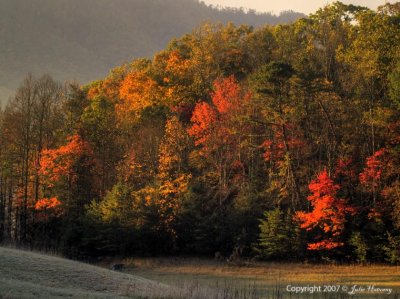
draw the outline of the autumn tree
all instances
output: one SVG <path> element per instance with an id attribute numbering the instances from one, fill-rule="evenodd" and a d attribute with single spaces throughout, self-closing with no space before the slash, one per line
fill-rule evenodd
<path id="1" fill-rule="evenodd" d="M 382 127 L 378 120 L 381 114 L 388 104 L 387 97 L 387 74 L 391 73 L 396 55 L 399 51 L 400 27 L 395 20 L 395 16 L 381 12 L 377 12 L 369 10 L 362 10 L 357 13 L 355 17 L 357 24 L 351 28 L 351 43 L 348 47 L 340 49 L 338 52 L 340 60 L 351 66 L 352 71 L 347 73 L 348 77 L 348 82 L 351 82 L 349 93 L 355 93 L 362 103 L 360 108 L 364 109 L 362 122 L 369 127 L 369 132 L 368 136 L 369 148 L 366 157 L 374 153 L 381 143 L 382 133 Z"/>
<path id="2" fill-rule="evenodd" d="M 168 232 L 171 233 L 173 239 L 176 238 L 176 232 L 174 226 L 181 208 L 183 199 L 188 189 L 191 176 L 187 171 L 185 165 L 186 155 L 189 144 L 189 139 L 185 129 L 175 115 L 166 122 L 165 129 L 165 135 L 160 145 L 159 154 L 159 161 L 157 177 L 160 186 L 159 191 L 160 195 L 158 200 L 159 212 L 160 217 Z"/>
<path id="3" fill-rule="evenodd" d="M 240 146 L 246 137 L 245 133 L 246 125 L 240 118 L 240 114 L 245 112 L 250 97 L 250 93 L 244 93 L 232 75 L 231 77 L 216 81 L 214 85 L 215 90 L 212 94 L 212 105 L 205 102 L 201 102 L 196 105 L 191 121 L 192 125 L 188 131 L 189 135 L 193 137 L 195 145 L 198 146 L 197 155 L 204 157 L 206 162 L 210 164 L 212 173 L 217 181 L 220 193 L 220 204 L 229 193 L 232 192 L 231 187 L 236 188 L 228 183 L 233 179 L 237 179 L 240 185 L 240 179 L 245 173 L 245 167 Z"/>
<path id="4" fill-rule="evenodd" d="M 63 94 L 60 84 L 54 81 L 51 77 L 46 75 L 37 79 L 32 76 L 28 75 L 12 100 L 5 109 L 3 121 L 3 157 L 8 157 L 3 160 L 3 168 L 9 172 L 2 185 L 7 191 L 8 202 L 7 209 L 8 226 L 16 225 L 13 227 L 8 227 L 9 231 L 13 230 L 16 235 L 8 237 L 27 243 L 31 228 L 30 224 L 33 220 L 33 205 L 39 200 L 41 184 L 38 173 L 41 161 L 41 150 L 56 141 L 55 133 L 62 125 L 61 102 Z M 15 223 L 11 219 L 16 219 Z"/>
<path id="5" fill-rule="evenodd" d="M 84 205 L 92 198 L 85 198 L 85 195 L 90 194 L 90 184 L 82 185 L 84 177 L 82 171 L 87 173 L 92 163 L 91 158 L 92 150 L 87 142 L 83 140 L 81 136 L 76 134 L 67 138 L 67 143 L 57 148 L 43 150 L 41 154 L 42 158 L 39 172 L 44 185 L 43 194 L 51 194 L 58 193 L 67 213 L 78 214 L 82 214 Z"/>
<path id="6" fill-rule="evenodd" d="M 142 68 L 132 70 L 131 72 L 127 74 L 121 83 L 119 90 L 119 96 L 120 100 L 116 106 L 116 113 L 119 118 L 124 121 L 135 121 L 140 118 L 141 112 L 147 108 L 154 106 L 158 103 L 161 97 L 159 85 L 152 77 L 149 73 L 149 66 L 145 67 L 140 66 Z"/>
<path id="7" fill-rule="evenodd" d="M 330 178 L 326 169 L 325 169 L 318 174 L 318 177 L 309 184 L 309 190 L 313 193 L 306 198 L 308 199 L 312 208 L 312 212 L 297 212 L 296 217 L 300 223 L 300 227 L 308 231 L 317 230 L 316 234 L 314 238 L 314 242 L 308 243 L 308 250 L 329 250 L 345 245 L 341 239 L 341 238 L 345 228 L 346 218 L 347 215 L 354 213 L 354 209 L 350 206 L 348 204 L 346 200 L 337 198 L 337 192 L 341 189 L 339 185 L 334 183 L 332 179 Z"/>

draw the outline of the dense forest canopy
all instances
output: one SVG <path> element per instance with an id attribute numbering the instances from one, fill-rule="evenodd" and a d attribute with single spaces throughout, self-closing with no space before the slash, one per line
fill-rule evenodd
<path id="1" fill-rule="evenodd" d="M 172 41 L 152 59 L 136 59 L 112 70 L 107 77 L 84 86 L 70 84 L 64 87 L 48 76 L 37 78 L 28 76 L 0 116 L 0 239 L 39 248 L 52 248 L 78 258 L 102 255 L 194 254 L 248 256 L 270 259 L 332 259 L 352 261 L 400 261 L 400 3 L 383 5 L 376 11 L 336 2 L 307 17 L 286 25 L 265 26 L 257 29 L 247 26 L 204 24 L 192 32 Z"/>
<path id="2" fill-rule="evenodd" d="M 5 102 L 28 72 L 36 74 L 49 73 L 59 80 L 77 80 L 85 83 L 105 76 L 111 68 L 138 57 L 151 57 L 158 51 L 165 47 L 169 40 L 190 31 L 205 21 L 226 23 L 230 21 L 238 25 L 243 23 L 259 27 L 265 24 L 287 23 L 295 20 L 304 15 L 292 12 L 286 12 L 278 16 L 231 9 L 218 9 L 207 6 L 204 3 L 194 0 L 34 0 L 0 0 L 0 104 Z"/>

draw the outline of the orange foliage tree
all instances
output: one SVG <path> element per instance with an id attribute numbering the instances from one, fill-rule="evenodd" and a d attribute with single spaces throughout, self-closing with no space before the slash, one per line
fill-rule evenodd
<path id="1" fill-rule="evenodd" d="M 185 158 L 185 151 L 188 146 L 188 137 L 183 126 L 180 122 L 178 118 L 175 116 L 167 120 L 165 127 L 165 135 L 160 145 L 159 156 L 158 175 L 159 185 L 158 212 L 163 223 L 174 239 L 177 236 L 173 226 L 182 205 L 182 199 L 184 195 L 188 190 L 191 175 L 185 172 L 184 166 Z"/>
<path id="2" fill-rule="evenodd" d="M 312 207 L 312 211 L 307 213 L 301 211 L 296 213 L 295 217 L 299 222 L 301 228 L 310 231 L 316 228 L 320 229 L 319 234 L 316 238 L 316 242 L 310 243 L 308 245 L 308 250 L 329 250 L 343 245 L 343 242 L 340 242 L 340 237 L 344 229 L 347 214 L 354 214 L 354 208 L 350 207 L 345 199 L 337 199 L 337 193 L 340 188 L 339 184 L 335 184 L 329 176 L 325 168 L 323 171 L 319 173 L 318 177 L 309 184 L 309 190 L 313 193 L 307 198 Z"/>
<path id="3" fill-rule="evenodd" d="M 81 156 L 85 154 L 90 154 L 91 150 L 89 145 L 77 134 L 68 137 L 68 142 L 67 144 L 55 149 L 47 149 L 42 152 L 42 158 L 39 172 L 47 186 L 51 188 L 52 187 L 63 178 L 67 179 L 71 182 L 75 182 L 77 178 L 77 175 L 73 168 L 75 161 Z"/>
<path id="4" fill-rule="evenodd" d="M 142 70 L 143 71 L 134 71 L 130 73 L 125 77 L 120 86 L 119 91 L 120 102 L 116 106 L 116 112 L 119 119 L 123 119 L 128 121 L 132 119 L 134 120 L 138 118 L 143 110 L 156 104 L 160 100 L 161 96 L 160 88 L 156 81 L 149 76 L 146 71 Z"/>

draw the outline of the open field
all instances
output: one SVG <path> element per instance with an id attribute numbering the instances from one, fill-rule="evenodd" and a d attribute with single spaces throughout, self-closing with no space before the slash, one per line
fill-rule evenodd
<path id="1" fill-rule="evenodd" d="M 166 258 L 164 259 L 128 259 L 124 261 L 128 266 L 125 271 L 145 278 L 186 289 L 191 289 L 200 293 L 206 289 L 211 293 L 224 293 L 233 294 L 232 298 L 362 298 L 399 298 L 400 282 L 400 267 L 384 265 L 328 265 L 269 263 L 245 263 L 241 265 L 236 265 L 209 260 L 193 259 L 176 259 Z M 287 285 L 296 286 L 321 286 L 321 292 L 316 291 L 312 294 L 306 291 L 301 294 L 286 291 Z M 337 292 L 323 292 L 323 285 L 341 286 Z M 377 289 L 391 289 L 390 295 L 385 291 L 378 291 Z M 357 285 L 354 295 L 347 294 Z M 244 293 L 243 297 L 234 297 L 236 293 Z M 366 290 L 357 292 L 362 286 Z M 343 292 L 343 288 L 347 288 L 348 292 Z M 373 288 L 368 290 L 368 286 L 374 286 Z M 227 297 L 221 296 L 221 298 L 231 298 Z"/>
<path id="2" fill-rule="evenodd" d="M 99 267 L 64 259 L 58 257 L 0 247 L 0 298 L 126 298 L 233 299 L 284 298 L 399 298 L 400 282 L 400 267 L 381 265 L 370 265 L 366 266 L 352 265 L 344 266 L 300 264 L 256 263 L 244 263 L 237 265 L 212 260 L 175 258 L 129 259 L 121 261 L 126 265 L 122 272 L 108 270 L 110 262 L 105 262 Z M 302 294 L 287 291 L 287 285 L 298 287 L 331 285 L 335 287 L 340 286 L 340 290 L 328 292 L 304 290 Z M 353 295 L 348 294 L 354 285 L 361 286 L 366 289 Z M 368 290 L 368 286 L 374 285 L 374 291 Z M 348 291 L 344 292 L 342 287 L 347 287 Z M 383 290 L 391 290 L 390 294 Z"/>

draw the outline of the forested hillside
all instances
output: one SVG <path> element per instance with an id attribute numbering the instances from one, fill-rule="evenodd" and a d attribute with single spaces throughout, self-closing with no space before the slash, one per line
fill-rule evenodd
<path id="1" fill-rule="evenodd" d="M 110 68 L 139 57 L 149 57 L 166 46 L 169 40 L 190 31 L 205 21 L 220 22 L 224 23 L 231 21 L 236 24 L 248 24 L 256 26 L 290 22 L 303 15 L 287 12 L 280 15 L 246 13 L 242 11 L 229 9 L 217 10 L 195 0 L 31 0 L 1 0 L 0 5 L 0 102 L 6 100 L 18 86 L 28 72 L 35 74 L 50 73 L 59 80 L 76 80 L 85 83 L 105 76 Z"/>
<path id="2" fill-rule="evenodd" d="M 53 248 L 75 257 L 114 255 L 185 254 L 228 256 L 235 259 L 245 255 L 268 259 L 321 259 L 328 260 L 400 262 L 400 222 L 400 3 L 387 4 L 376 11 L 337 2 L 291 24 L 254 28 L 246 26 L 204 24 L 191 33 L 173 41 L 151 59 L 138 59 L 112 70 L 107 77 L 84 86 L 70 85 L 64 88 L 48 76 L 37 78 L 28 76 L 0 117 L 0 239 L 39 248 Z"/>

